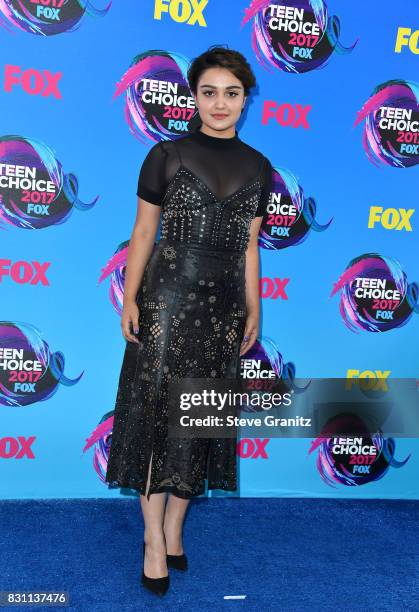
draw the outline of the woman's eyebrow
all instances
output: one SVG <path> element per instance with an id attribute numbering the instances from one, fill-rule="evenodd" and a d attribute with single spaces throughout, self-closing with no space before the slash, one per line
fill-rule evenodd
<path id="1" fill-rule="evenodd" d="M 227 85 L 225 89 L 230 89 L 234 88 L 237 89 L 241 89 L 241 86 L 239 85 L 229 85 L 228 87 Z M 200 87 L 210 87 L 215 89 L 218 87 L 210 84 L 201 84 Z"/>

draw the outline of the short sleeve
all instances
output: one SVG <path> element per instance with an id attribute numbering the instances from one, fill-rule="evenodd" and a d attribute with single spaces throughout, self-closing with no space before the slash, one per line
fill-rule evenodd
<path id="1" fill-rule="evenodd" d="M 273 169 L 272 165 L 269 160 L 265 156 L 264 163 L 261 174 L 262 182 L 262 189 L 258 207 L 256 212 L 255 217 L 262 216 L 266 213 L 269 202 L 272 189 L 273 175 Z"/>
<path id="2" fill-rule="evenodd" d="M 137 196 L 155 205 L 160 205 L 166 186 L 166 178 L 165 165 L 166 157 L 160 142 L 154 145 L 149 151 L 142 164 L 139 175 L 137 189 Z"/>

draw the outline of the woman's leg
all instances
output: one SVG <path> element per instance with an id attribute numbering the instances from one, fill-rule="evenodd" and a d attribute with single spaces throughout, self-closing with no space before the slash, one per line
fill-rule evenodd
<path id="1" fill-rule="evenodd" d="M 170 494 L 166 506 L 166 510 L 164 516 L 164 523 L 163 527 L 166 541 L 167 550 L 167 554 L 174 555 L 179 555 L 183 554 L 182 532 L 185 515 L 190 499 L 182 499 Z"/>
<path id="2" fill-rule="evenodd" d="M 144 539 L 146 546 L 145 551 L 144 568 L 144 572 L 147 577 L 154 578 L 160 578 L 168 575 L 168 571 L 166 559 L 166 546 L 163 528 L 163 522 L 166 498 L 166 492 L 149 495 L 151 499 L 147 500 L 147 494 L 150 486 L 151 466 L 151 459 L 150 461 L 148 476 L 145 495 L 140 495 L 140 500 L 144 521 Z"/>

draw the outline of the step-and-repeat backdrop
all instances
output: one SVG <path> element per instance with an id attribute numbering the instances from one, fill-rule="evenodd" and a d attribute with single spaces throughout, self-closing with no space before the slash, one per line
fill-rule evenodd
<path id="1" fill-rule="evenodd" d="M 285 0 L 279 3 L 243 0 L 0 0 L 2 64 L 0 159 L 0 280 L 1 302 L 0 343 L 0 465 L 1 498 L 102 497 L 136 494 L 132 491 L 110 490 L 104 480 L 112 427 L 114 402 L 125 342 L 119 329 L 127 245 L 135 217 L 137 178 L 143 160 L 153 143 L 182 136 L 196 126 L 197 114 L 185 77 L 189 61 L 214 44 L 224 44 L 245 54 L 259 82 L 238 127 L 240 138 L 264 153 L 274 165 L 273 195 L 260 232 L 262 322 L 260 336 L 251 356 L 243 356 L 243 374 L 261 383 L 271 370 L 289 379 L 338 378 L 384 385 L 393 378 L 414 378 L 418 371 L 418 312 L 419 250 L 416 212 L 419 151 L 418 75 L 419 61 L 419 14 L 415 0 L 356 2 L 333 0 Z M 419 443 L 417 438 L 390 437 L 373 431 L 369 437 L 242 438 L 238 445 L 241 496 L 287 496 L 419 498 Z"/>

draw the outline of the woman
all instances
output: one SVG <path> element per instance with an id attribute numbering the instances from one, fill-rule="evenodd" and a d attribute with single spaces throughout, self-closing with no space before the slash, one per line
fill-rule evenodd
<path id="1" fill-rule="evenodd" d="M 239 139 L 235 127 L 255 78 L 248 63 L 240 53 L 223 47 L 212 47 L 192 62 L 188 71 L 188 80 L 202 123 L 195 131 L 176 140 L 162 141 L 151 148 L 142 165 L 138 183 L 138 212 L 128 249 L 121 326 L 127 344 L 118 387 L 111 447 L 106 478 L 111 485 L 138 489 L 145 524 L 143 585 L 158 594 L 165 594 L 169 585 L 168 566 L 186 570 L 187 562 L 182 543 L 182 527 L 190 498 L 205 493 L 205 478 L 209 489 L 237 490 L 236 439 L 177 439 L 168 436 L 167 386 L 170 381 L 187 377 L 240 378 L 240 356 L 251 348 L 257 338 L 259 323 L 258 233 L 271 190 L 272 165 L 265 156 Z M 153 245 L 162 213 L 161 242 Z"/>

